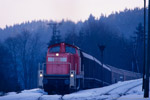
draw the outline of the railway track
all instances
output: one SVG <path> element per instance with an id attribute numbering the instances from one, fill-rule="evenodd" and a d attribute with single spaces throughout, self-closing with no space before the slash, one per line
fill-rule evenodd
<path id="1" fill-rule="evenodd" d="M 35 100 L 64 100 L 63 97 L 63 95 L 62 95 L 59 97 L 55 97 L 52 95 L 44 95 L 44 94 L 40 96 Z"/>
<path id="2" fill-rule="evenodd" d="M 119 88 L 118 86 L 108 91 L 106 91 L 108 92 L 103 95 L 108 95 L 115 90 L 116 92 L 116 89 L 120 89 L 122 87 L 133 84 L 134 83 L 136 82 L 129 82 L 131 83 L 122 84 L 124 85 L 119 85 Z M 139 84 L 141 84 L 140 82 Z"/>
<path id="3" fill-rule="evenodd" d="M 45 94 L 43 94 L 36 100 L 42 100 L 42 96 Z"/>
<path id="4" fill-rule="evenodd" d="M 105 93 L 100 95 L 101 96 L 106 96 L 103 98 L 99 100 L 112 100 L 110 99 L 115 100 L 116 100 L 122 96 L 127 94 L 127 92 L 128 92 L 134 88 L 139 86 L 142 85 L 142 82 L 136 82 L 138 83 L 132 82 L 129 83 L 121 85 L 118 87 L 116 87 L 110 90 Z M 115 91 L 119 91 L 120 90 L 123 92 L 118 93 Z M 129 87 L 126 89 L 126 88 L 128 84 Z M 110 95 L 112 95 L 112 98 L 110 98 Z M 114 97 L 116 98 L 113 98 L 113 96 L 114 94 L 115 96 Z M 108 94 L 108 98 L 107 96 Z M 116 94 L 117 94 L 117 95 L 116 96 Z"/>

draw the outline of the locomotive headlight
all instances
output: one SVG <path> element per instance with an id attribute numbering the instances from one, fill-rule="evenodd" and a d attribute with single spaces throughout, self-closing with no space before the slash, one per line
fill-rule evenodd
<path id="1" fill-rule="evenodd" d="M 59 56 L 59 53 L 56 53 L 56 56 Z"/>
<path id="2" fill-rule="evenodd" d="M 74 74 L 70 74 L 70 77 L 74 77 Z"/>
<path id="3" fill-rule="evenodd" d="M 43 77 L 43 75 L 44 74 L 40 73 L 40 77 Z"/>

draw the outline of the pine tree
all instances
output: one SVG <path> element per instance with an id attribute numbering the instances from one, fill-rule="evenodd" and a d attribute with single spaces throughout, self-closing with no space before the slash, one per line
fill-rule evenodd
<path id="1" fill-rule="evenodd" d="M 141 71 L 142 73 L 142 67 L 143 63 L 142 65 L 142 60 L 141 60 L 143 56 L 143 47 L 144 33 L 144 29 L 142 23 L 139 23 L 137 27 L 136 26 L 136 31 L 134 33 L 135 35 L 133 41 L 134 41 L 133 46 L 133 57 L 134 55 L 133 60 L 133 64 L 132 68 L 133 66 L 133 71 L 137 71 L 137 72 Z"/>

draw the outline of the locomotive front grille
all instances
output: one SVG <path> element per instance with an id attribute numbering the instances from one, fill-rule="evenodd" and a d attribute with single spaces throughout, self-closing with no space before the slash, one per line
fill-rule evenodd
<path id="1" fill-rule="evenodd" d="M 45 67 L 45 75 L 66 75 L 70 73 L 71 65 L 70 63 L 64 62 L 50 62 L 52 63 L 47 63 Z"/>

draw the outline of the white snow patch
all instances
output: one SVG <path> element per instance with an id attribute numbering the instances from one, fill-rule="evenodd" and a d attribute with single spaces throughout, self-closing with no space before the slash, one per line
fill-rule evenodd
<path id="1" fill-rule="evenodd" d="M 150 98 L 144 98 L 143 95 L 133 94 L 128 94 L 130 95 L 123 96 L 116 100 L 150 100 Z"/>
<path id="2" fill-rule="evenodd" d="M 138 86 L 127 92 L 127 94 L 134 94 L 143 95 L 142 86 L 141 84 L 140 86 Z"/>
<path id="3" fill-rule="evenodd" d="M 42 95 L 39 93 L 18 93 L 20 94 L 12 95 L 8 95 L 0 97 L 0 100 L 36 100 Z"/>
<path id="4" fill-rule="evenodd" d="M 63 96 L 59 95 L 43 95 L 40 100 L 61 100 L 61 97 Z"/>
<path id="5" fill-rule="evenodd" d="M 18 93 L 15 92 L 10 92 L 6 93 L 6 95 L 14 95 Z"/>
<path id="6" fill-rule="evenodd" d="M 38 89 L 25 90 L 20 93 L 16 94 L 15 92 L 10 92 L 5 95 L 6 96 L 2 96 L 1 95 L 0 100 L 37 100 L 41 95 L 46 94 L 48 93 L 45 92 L 41 89 L 36 88 Z"/>
<path id="7" fill-rule="evenodd" d="M 24 90 L 20 93 L 36 93 L 47 94 L 46 91 L 45 93 L 43 89 L 35 88 L 37 89 L 25 90 Z"/>

